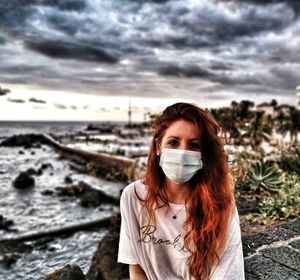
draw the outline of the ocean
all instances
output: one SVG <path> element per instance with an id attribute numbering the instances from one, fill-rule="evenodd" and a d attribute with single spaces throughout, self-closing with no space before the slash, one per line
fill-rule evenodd
<path id="1" fill-rule="evenodd" d="M 119 196 L 120 192 L 124 185 L 118 182 L 108 181 L 101 178 L 92 177 L 73 168 L 69 161 L 61 158 L 51 147 L 43 145 L 39 148 L 7 147 L 0 147 L 0 214 L 14 223 L 9 230 L 0 229 L 0 240 L 19 237 L 29 234 L 37 233 L 96 220 L 103 217 L 109 217 L 119 211 L 118 207 L 108 204 L 104 204 L 98 207 L 85 208 L 81 206 L 78 200 L 74 197 L 59 197 L 55 195 L 45 195 L 46 191 L 55 192 L 55 187 L 66 187 L 65 177 L 69 177 L 73 180 L 73 184 L 83 181 L 94 188 L 102 191 L 111 196 Z M 79 231 L 67 237 L 54 239 L 43 246 L 38 246 L 28 252 L 9 252 L 3 253 L 0 248 L 0 279 L 13 280 L 44 279 L 47 274 L 69 263 L 75 263 L 80 266 L 85 274 L 88 270 L 91 260 L 99 242 L 106 232 L 104 227 L 97 230 L 87 231 Z M 91 122 L 2 122 L 0 124 L 0 142 L 13 135 L 33 133 L 51 133 L 62 136 L 82 132 Z M 38 170 L 43 164 L 48 166 L 40 176 L 34 176 L 35 186 L 25 190 L 16 189 L 11 182 L 22 172 L 32 168 Z M 17 260 L 7 267 L 8 258 Z M 105 122 L 97 122 L 98 126 Z M 32 242 L 24 242 L 30 246 Z"/>

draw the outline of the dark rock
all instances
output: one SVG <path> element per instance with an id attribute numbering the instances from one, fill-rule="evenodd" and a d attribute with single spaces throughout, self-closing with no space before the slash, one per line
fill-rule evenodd
<path id="1" fill-rule="evenodd" d="M 283 227 L 283 226 L 280 225 L 272 228 L 270 228 L 262 232 L 262 234 L 266 236 L 272 243 L 276 241 L 283 241 L 291 238 L 297 236 L 297 234 L 296 232 Z"/>
<path id="2" fill-rule="evenodd" d="M 8 228 L 14 224 L 15 223 L 11 220 L 9 220 L 4 217 L 1 214 L 0 217 L 0 229 L 6 230 L 10 229 Z"/>
<path id="3" fill-rule="evenodd" d="M 43 174 L 43 170 L 40 168 L 39 168 L 36 173 L 36 175 L 40 176 L 41 175 Z"/>
<path id="4" fill-rule="evenodd" d="M 72 162 L 70 162 L 69 165 L 70 169 L 76 171 L 77 173 L 84 174 L 86 173 L 86 171 L 85 167 Z"/>
<path id="5" fill-rule="evenodd" d="M 257 275 L 255 275 L 251 273 L 247 272 L 245 272 L 245 279 L 250 280 L 258 280 Z"/>
<path id="6" fill-rule="evenodd" d="M 268 237 L 267 236 L 262 234 L 263 233 L 257 233 L 259 234 L 249 236 L 245 236 L 242 238 L 243 250 L 244 257 L 245 257 L 255 252 L 255 250 L 263 245 L 268 245 L 272 243 L 272 240 L 268 239 Z"/>
<path id="7" fill-rule="evenodd" d="M 15 253 L 10 253 L 12 254 L 8 254 L 4 255 L 0 261 L 0 264 L 1 262 L 3 266 L 7 269 L 11 268 L 11 266 L 17 262 L 17 261 L 21 256 L 21 254 Z"/>
<path id="8" fill-rule="evenodd" d="M 35 151 L 31 151 L 31 155 L 35 155 Z"/>
<path id="9" fill-rule="evenodd" d="M 30 168 L 26 170 L 25 173 L 30 176 L 35 175 L 37 175 L 37 172 L 34 168 Z"/>
<path id="10" fill-rule="evenodd" d="M 46 237 L 42 237 L 34 241 L 34 248 L 40 250 L 48 249 L 48 244 L 49 242 L 53 242 L 55 239 L 55 237 L 51 236 L 44 236 Z"/>
<path id="11" fill-rule="evenodd" d="M 284 246 L 280 246 L 280 247 L 267 248 L 260 251 L 264 257 L 268 258 L 274 261 L 283 265 L 287 266 L 292 269 L 300 272 L 300 266 L 299 262 L 300 258 L 300 253 L 297 251 L 288 247 Z"/>
<path id="12" fill-rule="evenodd" d="M 29 252 L 33 249 L 33 245 L 26 244 L 23 242 L 17 241 L 11 240 L 13 241 L 7 240 L 9 241 L 0 241 L 0 255 L 4 256 L 7 255 L 9 256 L 11 254 L 16 253 L 15 257 L 16 256 L 20 256 L 21 253 L 25 253 Z"/>
<path id="13" fill-rule="evenodd" d="M 51 196 L 55 193 L 51 190 L 45 190 L 40 193 L 43 195 L 47 196 Z"/>
<path id="14" fill-rule="evenodd" d="M 296 249 L 300 251 L 300 239 L 296 240 L 295 240 L 289 243 L 289 245 Z"/>
<path id="15" fill-rule="evenodd" d="M 67 188 L 66 187 L 62 187 L 58 186 L 59 187 L 55 187 L 56 193 L 58 196 L 71 196 L 74 195 L 69 193 Z"/>
<path id="16" fill-rule="evenodd" d="M 128 265 L 119 263 L 117 263 L 118 247 L 119 242 L 120 222 L 120 215 L 112 217 L 110 227 L 108 232 L 99 243 L 96 251 L 93 257 L 91 266 L 88 271 L 86 276 L 88 280 L 119 280 L 129 278 Z"/>
<path id="17" fill-rule="evenodd" d="M 50 163 L 43 163 L 40 168 L 40 169 L 44 170 L 48 168 L 53 168 L 53 165 Z"/>
<path id="18" fill-rule="evenodd" d="M 300 219 L 298 219 L 268 229 L 255 235 L 249 236 L 245 236 L 242 238 L 245 261 L 245 275 L 246 279 L 268 279 L 283 280 L 287 279 L 292 280 L 300 279 L 300 267 L 299 263 L 300 255 L 299 251 L 300 244 L 300 240 L 296 239 L 287 243 L 290 246 L 282 245 L 281 241 L 289 240 L 299 236 L 297 232 Z M 273 244 L 270 246 L 266 246 L 262 247 L 260 246 Z M 272 245 L 276 242 L 276 246 Z"/>
<path id="19" fill-rule="evenodd" d="M 298 235 L 296 231 L 297 226 L 298 227 L 300 219 L 298 219 L 293 221 L 269 228 L 264 231 L 254 235 L 247 236 L 243 236 L 242 238 L 243 248 L 243 252 L 245 257 L 250 255 L 255 252 L 255 250 L 262 246 L 263 245 L 269 245 L 277 241 L 283 241 L 289 239 Z"/>
<path id="20" fill-rule="evenodd" d="M 24 155 L 22 154 L 25 154 L 25 152 L 21 150 L 17 153 Z"/>
<path id="21" fill-rule="evenodd" d="M 38 176 L 42 175 L 44 170 L 48 168 L 53 168 L 52 164 L 50 163 L 43 163 L 40 168 L 36 171 L 36 175 L 38 175 Z"/>
<path id="22" fill-rule="evenodd" d="M 73 179 L 69 176 L 67 176 L 69 175 L 65 176 L 64 181 L 66 184 L 70 184 L 73 183 Z"/>
<path id="23" fill-rule="evenodd" d="M 56 270 L 52 273 L 46 276 L 45 280 L 86 280 L 86 278 L 83 273 L 79 266 L 75 265 L 69 265 L 69 264 L 64 267 Z"/>
<path id="24" fill-rule="evenodd" d="M 22 146 L 27 149 L 28 148 L 36 147 L 38 145 L 43 144 L 47 144 L 47 142 L 44 137 L 40 134 L 18 134 L 20 135 L 15 135 L 8 138 L 4 140 L 0 143 L 0 146 L 6 146 L 13 147 Z"/>
<path id="25" fill-rule="evenodd" d="M 295 232 L 298 234 L 300 234 L 300 220 L 298 217 L 298 219 L 288 222 L 282 225 L 282 229 L 283 228 L 294 231 Z"/>
<path id="26" fill-rule="evenodd" d="M 115 198 L 105 194 L 105 193 L 99 190 L 94 189 L 89 185 L 82 181 L 81 181 L 77 184 L 72 185 L 65 187 L 67 188 L 61 187 L 56 187 L 57 194 L 60 196 L 74 196 L 79 198 L 80 202 L 83 207 L 96 207 L 103 203 L 110 203 L 117 204 L 118 202 Z"/>
<path id="27" fill-rule="evenodd" d="M 246 280 L 248 275 L 252 275 L 250 276 L 253 277 L 248 279 L 254 279 L 260 280 L 261 279 L 284 280 L 298 280 L 300 276 L 300 273 L 297 272 L 273 261 L 260 255 L 256 255 L 252 257 L 245 260 L 245 268 Z"/>
<path id="28" fill-rule="evenodd" d="M 13 182 L 13 186 L 18 189 L 25 189 L 31 187 L 33 187 L 35 185 L 35 181 L 33 177 L 31 177 L 30 172 L 28 174 L 25 170 L 25 172 L 21 172 L 16 178 Z"/>

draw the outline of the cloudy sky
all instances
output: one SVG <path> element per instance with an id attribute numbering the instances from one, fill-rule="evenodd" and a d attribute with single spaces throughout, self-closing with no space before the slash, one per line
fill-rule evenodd
<path id="1" fill-rule="evenodd" d="M 258 103 L 275 99 L 280 103 L 295 105 L 295 87 L 300 84 L 300 0 L 281 0 L 171 0 L 167 1 L 149 0 L 0 0 L 0 87 L 11 89 L 9 94 L 0 94 L 0 119 L 59 119 L 80 120 L 121 119 L 126 115 L 126 109 L 130 100 L 135 113 L 141 117 L 146 111 L 161 110 L 164 106 L 177 101 L 191 101 L 203 107 L 212 107 L 229 106 L 232 100 L 248 99 Z"/>

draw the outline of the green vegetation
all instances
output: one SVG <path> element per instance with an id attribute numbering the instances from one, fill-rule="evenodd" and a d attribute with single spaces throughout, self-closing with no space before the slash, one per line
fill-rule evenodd
<path id="1" fill-rule="evenodd" d="M 251 189 L 256 193 L 260 193 L 264 191 L 266 191 L 272 193 L 278 193 L 283 183 L 280 179 L 281 173 L 279 169 L 274 165 L 269 163 L 270 162 L 258 162 L 253 164 L 250 168 L 249 180 L 251 185 L 250 189 Z"/>
<path id="2" fill-rule="evenodd" d="M 265 161 L 261 158 L 256 163 L 249 153 L 240 153 L 237 157 L 237 163 L 239 164 L 244 163 L 238 170 L 234 177 L 236 189 L 240 192 L 250 196 L 253 201 L 259 201 L 259 217 L 254 218 L 262 220 L 266 218 L 277 219 L 286 219 L 299 216 L 300 212 L 300 173 L 294 170 L 299 166 L 293 164 L 288 169 L 286 164 L 287 156 L 284 157 L 284 165 L 281 161 L 277 162 Z M 289 159 L 292 163 L 299 163 L 299 151 L 296 147 L 296 151 Z M 253 221 L 253 215 L 249 215 L 248 218 Z M 286 166 L 285 170 L 279 167 L 281 166 Z M 247 161 L 245 158 L 248 156 Z"/>
<path id="3" fill-rule="evenodd" d="M 273 218 L 282 219 L 286 219 L 286 218 L 299 216 L 300 210 L 300 177 L 295 173 L 293 174 L 283 173 L 282 178 L 283 183 L 277 194 L 264 200 L 260 204 L 261 208 L 260 209 L 262 214 L 267 217 L 268 216 Z"/>
<path id="4" fill-rule="evenodd" d="M 291 106 L 277 106 L 276 100 L 272 100 L 270 104 L 273 108 L 274 114 L 267 114 L 263 111 L 251 110 L 254 105 L 251 101 L 244 100 L 239 103 L 233 101 L 230 107 L 210 110 L 218 121 L 222 128 L 220 136 L 224 139 L 224 143 L 233 146 L 237 145 L 244 148 L 242 152 L 234 152 L 235 162 L 233 166 L 233 171 L 236 191 L 238 196 L 242 196 L 242 200 L 246 200 L 254 205 L 255 210 L 247 215 L 249 220 L 263 222 L 270 219 L 279 220 L 284 220 L 300 216 L 300 149 L 298 133 L 300 132 L 300 111 Z M 271 152 L 267 153 L 262 147 L 262 143 L 268 143 L 269 147 L 273 147 Z M 291 139 L 289 143 L 283 141 L 282 138 L 288 135 Z M 279 135 L 281 138 L 275 138 L 274 135 Z"/>

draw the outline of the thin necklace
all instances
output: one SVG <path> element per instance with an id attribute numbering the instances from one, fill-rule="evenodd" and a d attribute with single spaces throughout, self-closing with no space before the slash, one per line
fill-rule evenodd
<path id="1" fill-rule="evenodd" d="M 178 210 L 174 215 L 174 213 L 171 208 L 170 206 L 170 209 L 173 215 L 172 217 L 173 219 L 177 219 L 177 216 L 180 211 L 186 206 L 184 205 L 183 207 Z"/>

